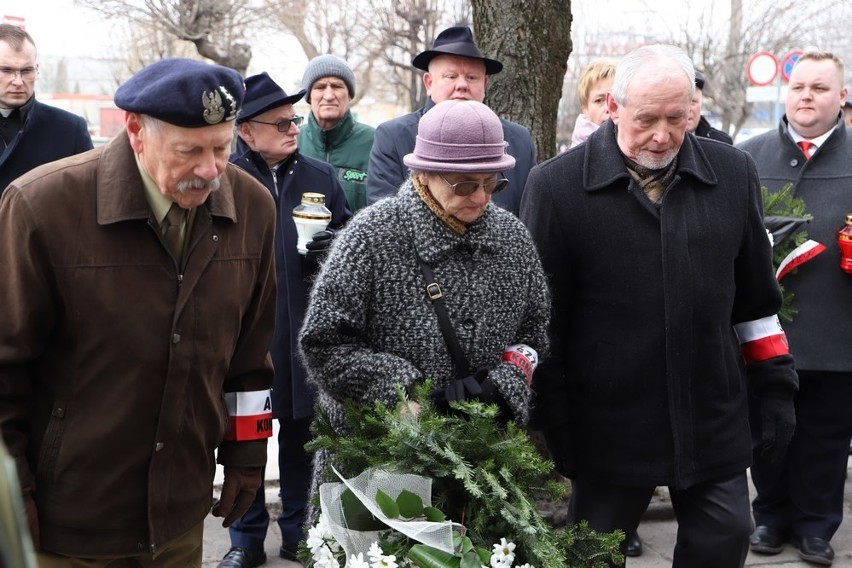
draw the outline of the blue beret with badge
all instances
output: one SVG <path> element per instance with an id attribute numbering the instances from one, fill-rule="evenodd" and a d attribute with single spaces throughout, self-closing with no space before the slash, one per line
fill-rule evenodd
<path id="1" fill-rule="evenodd" d="M 233 69 L 186 58 L 171 58 L 161 60 L 142 69 L 118 88 L 114 97 L 115 105 L 126 111 L 147 115 L 174 125 L 193 128 L 213 125 L 234 120 L 244 97 L 245 87 L 241 75 Z"/>

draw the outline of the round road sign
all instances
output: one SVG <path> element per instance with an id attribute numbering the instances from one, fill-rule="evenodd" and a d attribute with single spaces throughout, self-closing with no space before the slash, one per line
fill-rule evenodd
<path id="1" fill-rule="evenodd" d="M 764 86 L 769 85 L 774 82 L 778 74 L 778 68 L 779 66 L 777 58 L 771 53 L 766 51 L 760 51 L 751 56 L 747 64 L 747 75 L 751 84 L 757 86 Z"/>
<path id="2" fill-rule="evenodd" d="M 783 57 L 781 61 L 781 73 L 784 81 L 789 81 L 790 74 L 796 62 L 803 53 L 803 50 L 792 50 Z"/>

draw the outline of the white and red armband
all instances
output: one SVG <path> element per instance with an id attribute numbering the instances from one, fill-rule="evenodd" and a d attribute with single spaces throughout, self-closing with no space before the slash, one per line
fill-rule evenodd
<path id="1" fill-rule="evenodd" d="M 533 373 L 539 362 L 537 351 L 531 347 L 525 344 L 515 344 L 506 347 L 503 353 L 502 360 L 518 367 L 524 375 L 527 386 L 531 385 Z"/>
<path id="2" fill-rule="evenodd" d="M 243 392 L 232 392 L 224 393 L 230 421 L 230 427 L 226 435 L 226 441 L 246 441 L 257 440 L 272 437 L 272 423 L 271 390 L 266 390 Z"/>
<path id="3" fill-rule="evenodd" d="M 738 339 L 741 352 L 746 364 L 770 359 L 776 357 L 789 354 L 789 349 L 786 337 L 777 315 L 775 315 L 734 325 L 734 330 Z"/>

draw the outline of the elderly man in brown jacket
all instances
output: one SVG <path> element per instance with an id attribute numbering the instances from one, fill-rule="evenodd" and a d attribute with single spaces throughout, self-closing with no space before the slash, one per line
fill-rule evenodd
<path id="1" fill-rule="evenodd" d="M 273 244 L 275 212 L 270 194 L 247 173 L 228 164 L 234 119 L 243 95 L 242 77 L 231 69 L 173 58 L 148 66 L 118 89 L 114 100 L 126 113 L 126 129 L 103 148 L 40 167 L 10 184 L 0 202 L 0 265 L 5 284 L 0 288 L 0 430 L 17 465 L 40 566 L 105 566 L 117 560 L 141 565 L 200 566 L 203 520 L 211 508 L 215 450 L 226 474 L 221 497 L 213 512 L 230 524 L 248 507 L 260 482 L 271 426 L 269 400 L 272 372 L 268 349 L 272 338 L 275 294 Z"/>

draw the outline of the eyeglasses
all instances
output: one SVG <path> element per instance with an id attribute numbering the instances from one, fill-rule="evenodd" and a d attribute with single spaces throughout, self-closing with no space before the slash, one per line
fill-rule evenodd
<path id="1" fill-rule="evenodd" d="M 34 67 L 29 67 L 21 69 L 17 69 L 6 67 L 0 67 L 0 78 L 7 80 L 13 79 L 17 76 L 21 78 L 21 80 L 28 81 L 32 80 L 37 76 L 38 69 Z"/>
<path id="2" fill-rule="evenodd" d="M 486 194 L 490 194 L 498 193 L 507 187 L 509 180 L 504 178 L 499 178 L 484 182 L 480 182 L 469 180 L 461 181 L 453 184 L 446 180 L 440 173 L 439 176 L 452 190 L 457 196 L 464 197 L 470 196 L 477 191 L 481 185 Z"/>
<path id="3" fill-rule="evenodd" d="M 298 115 L 291 118 L 283 118 L 276 122 L 267 122 L 256 120 L 249 120 L 246 122 L 251 122 L 275 126 L 278 132 L 285 132 L 289 131 L 291 124 L 295 124 L 297 127 L 301 126 L 304 119 L 303 117 Z"/>

